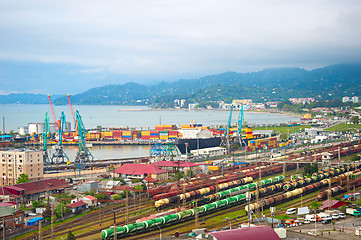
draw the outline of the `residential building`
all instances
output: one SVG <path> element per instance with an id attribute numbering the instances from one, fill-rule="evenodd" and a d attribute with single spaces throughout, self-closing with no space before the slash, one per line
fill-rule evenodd
<path id="1" fill-rule="evenodd" d="M 165 170 L 153 164 L 125 164 L 120 167 L 115 170 L 114 169 L 114 174 L 119 177 L 122 177 L 123 179 L 130 178 L 147 179 L 145 178 L 149 177 L 156 180 L 164 180 L 168 178 L 168 172 Z"/>
<path id="2" fill-rule="evenodd" d="M 87 203 L 85 203 L 82 201 L 79 201 L 69 204 L 68 205 L 70 208 L 73 214 L 74 213 L 78 212 L 88 209 L 88 207 L 89 207 Z"/>
<path id="3" fill-rule="evenodd" d="M 0 162 L 2 165 L 0 168 L 0 176 L 2 176 L 0 183 L 2 186 L 7 185 L 11 185 L 16 184 L 18 177 L 22 174 L 26 174 L 31 181 L 38 181 L 43 179 L 43 151 L 39 150 L 29 149 L 10 149 L 8 150 L 0 150 Z"/>
<path id="4" fill-rule="evenodd" d="M 232 101 L 232 105 L 236 106 L 245 105 L 252 105 L 253 103 L 252 99 L 242 99 L 240 100 L 234 100 Z"/>
<path id="5" fill-rule="evenodd" d="M 352 102 L 354 103 L 358 103 L 359 102 L 359 98 L 357 96 L 353 96 L 351 99 Z"/>
<path id="6" fill-rule="evenodd" d="M 1 218 L 0 225 L 2 226 L 0 229 L 0 238 L 3 239 L 10 239 L 12 234 L 13 234 L 22 230 L 26 228 L 25 221 L 24 211 L 20 210 L 17 210 L 11 207 L 0 207 L 0 220 Z M 4 227 L 5 229 L 5 237 L 4 234 Z"/>
<path id="7" fill-rule="evenodd" d="M 302 103 L 302 104 L 314 102 L 316 100 L 313 98 L 289 98 L 289 101 L 294 104 L 298 104 Z"/>
<path id="8" fill-rule="evenodd" d="M 91 190 L 95 190 L 93 191 L 98 192 L 99 188 L 99 184 L 98 181 L 86 181 L 88 182 L 83 182 L 83 184 L 82 185 L 78 187 L 78 191 L 83 192 L 90 192 Z"/>
<path id="9" fill-rule="evenodd" d="M 97 198 L 90 195 L 87 195 L 87 196 L 76 198 L 72 200 L 71 199 L 71 203 L 75 203 L 79 201 L 81 201 L 87 204 L 89 204 L 87 205 L 91 207 L 93 206 L 97 206 L 98 204 L 98 200 Z"/>
<path id="10" fill-rule="evenodd" d="M 350 97 L 346 96 L 342 98 L 342 102 L 350 102 L 351 101 Z"/>

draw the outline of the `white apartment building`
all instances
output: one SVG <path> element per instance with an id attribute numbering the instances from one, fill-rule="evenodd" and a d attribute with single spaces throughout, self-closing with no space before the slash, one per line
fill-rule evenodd
<path id="1" fill-rule="evenodd" d="M 39 150 L 27 149 L 10 149 L 8 150 L 0 150 L 0 161 L 1 165 L 0 170 L 0 175 L 1 177 L 0 182 L 1 186 L 7 185 L 11 185 L 16 184 L 17 180 L 21 173 L 27 174 L 31 181 L 37 181 L 43 179 L 43 151 Z"/>

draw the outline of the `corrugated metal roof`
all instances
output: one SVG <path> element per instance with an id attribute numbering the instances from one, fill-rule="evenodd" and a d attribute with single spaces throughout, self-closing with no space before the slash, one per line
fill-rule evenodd
<path id="1" fill-rule="evenodd" d="M 10 207 L 0 207 L 0 217 L 3 217 L 11 215 L 16 211 L 14 208 Z"/>
<path id="2" fill-rule="evenodd" d="M 147 174 L 155 174 L 166 173 L 167 171 L 159 167 L 152 164 L 125 164 L 115 170 L 115 173 L 124 174 L 140 175 Z"/>
<path id="3" fill-rule="evenodd" d="M 263 226 L 256 226 L 254 227 L 243 227 L 243 228 L 224 231 L 214 232 L 208 233 L 213 236 L 214 236 L 216 240 L 278 240 L 280 239 L 273 229 L 269 228 L 271 227 Z"/>
<path id="4" fill-rule="evenodd" d="M 10 190 L 11 192 L 11 189 L 18 191 L 23 191 L 23 195 L 25 195 L 42 192 L 65 188 L 70 186 L 69 184 L 62 180 L 56 179 L 47 179 L 45 180 L 37 181 L 19 184 L 8 186 L 4 186 L 4 189 Z"/>
<path id="5" fill-rule="evenodd" d="M 71 208 L 74 208 L 87 205 L 87 204 L 82 201 L 80 201 L 70 204 L 67 205 Z"/>
<path id="6" fill-rule="evenodd" d="M 153 164 L 160 167 L 178 167 L 178 161 L 158 161 L 154 163 Z M 189 162 L 183 161 L 179 161 L 179 166 L 182 167 L 191 167 L 198 166 L 198 164 L 196 164 Z"/>

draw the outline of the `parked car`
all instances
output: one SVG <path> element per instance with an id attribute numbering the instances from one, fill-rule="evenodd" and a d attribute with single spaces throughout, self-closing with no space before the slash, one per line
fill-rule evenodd
<path id="1" fill-rule="evenodd" d="M 345 218 L 345 214 L 343 213 L 339 213 L 339 217 L 343 219 Z"/>
<path id="2" fill-rule="evenodd" d="M 287 215 L 291 215 L 296 214 L 296 209 L 294 208 L 289 208 L 291 209 L 287 209 L 286 213 Z"/>
<path id="3" fill-rule="evenodd" d="M 331 217 L 332 217 L 332 219 L 336 220 L 340 219 L 340 218 L 339 214 L 335 213 L 333 213 Z"/>

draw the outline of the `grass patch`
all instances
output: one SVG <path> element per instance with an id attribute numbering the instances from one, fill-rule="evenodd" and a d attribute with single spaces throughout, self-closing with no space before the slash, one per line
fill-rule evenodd
<path id="1" fill-rule="evenodd" d="M 347 132 L 359 130 L 361 129 L 361 124 L 351 124 L 341 123 L 341 124 L 328 128 L 324 129 L 327 131 L 338 131 Z"/>
<path id="2" fill-rule="evenodd" d="M 280 220 L 282 220 L 290 219 L 290 216 L 288 215 L 277 215 L 273 217 Z"/>
<path id="3" fill-rule="evenodd" d="M 290 126 L 292 127 L 284 126 L 280 126 L 262 127 L 256 127 L 252 130 L 274 130 L 276 134 L 282 133 L 281 134 L 290 132 L 288 133 L 291 134 L 300 131 L 300 129 L 303 130 L 306 128 L 310 128 L 312 126 L 310 125 L 299 125 L 297 126 Z"/>

